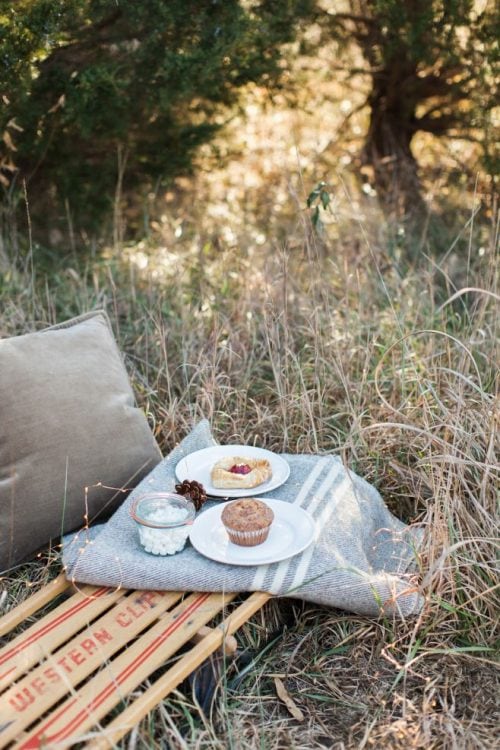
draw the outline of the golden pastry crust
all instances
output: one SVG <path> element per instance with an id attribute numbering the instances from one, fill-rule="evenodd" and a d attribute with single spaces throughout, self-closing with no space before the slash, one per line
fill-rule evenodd
<path id="1" fill-rule="evenodd" d="M 251 489 L 263 483 L 272 477 L 272 471 L 270 463 L 267 459 L 260 459 L 237 456 L 226 456 L 215 463 L 211 471 L 211 482 L 214 487 L 220 489 Z M 240 473 L 234 473 L 229 470 L 235 465 L 238 466 L 242 465 L 250 467 L 250 471 L 246 474 Z"/>

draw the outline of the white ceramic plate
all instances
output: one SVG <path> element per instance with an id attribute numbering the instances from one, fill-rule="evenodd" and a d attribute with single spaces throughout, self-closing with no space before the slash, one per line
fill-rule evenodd
<path id="1" fill-rule="evenodd" d="M 190 532 L 190 540 L 194 548 L 203 555 L 218 562 L 246 566 L 269 564 L 289 558 L 301 552 L 309 546 L 313 540 L 315 532 L 315 523 L 311 515 L 299 506 L 275 499 L 261 498 L 273 511 L 275 516 L 266 541 L 253 547 L 246 547 L 234 544 L 230 541 L 221 519 L 221 515 L 225 505 L 220 504 L 209 509 L 197 516 Z"/>
<path id="2" fill-rule="evenodd" d="M 290 468 L 287 462 L 280 456 L 270 451 L 261 448 L 243 445 L 228 445 L 224 446 L 214 446 L 191 453 L 180 460 L 176 467 L 175 472 L 178 480 L 182 482 L 186 479 L 198 481 L 202 483 L 208 495 L 219 497 L 232 498 L 252 496 L 270 491 L 280 486 L 288 479 Z M 210 476 L 212 467 L 217 461 L 226 456 L 239 456 L 252 458 L 267 459 L 270 463 L 272 471 L 271 479 L 251 489 L 221 489 L 213 487 Z"/>

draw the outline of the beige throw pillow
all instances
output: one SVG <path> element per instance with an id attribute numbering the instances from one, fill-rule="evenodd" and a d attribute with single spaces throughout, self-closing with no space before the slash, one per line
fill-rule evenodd
<path id="1" fill-rule="evenodd" d="M 10 568 L 62 534 L 112 513 L 128 494 L 119 490 L 132 488 L 160 461 L 161 455 L 143 412 L 136 406 L 131 385 L 107 317 L 103 311 L 97 311 L 38 332 L 0 340 L 0 572 Z"/>

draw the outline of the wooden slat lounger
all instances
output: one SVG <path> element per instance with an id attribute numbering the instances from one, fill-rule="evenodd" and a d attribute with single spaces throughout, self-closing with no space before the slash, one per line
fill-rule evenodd
<path id="1" fill-rule="evenodd" d="M 226 608 L 236 595 L 228 593 L 191 593 L 119 590 L 84 585 L 74 592 L 69 581 L 61 575 L 0 619 L 0 636 L 5 636 L 40 609 L 69 593 L 63 601 L 7 642 L 0 650 L 0 748 L 28 749 L 33 748 L 69 747 L 87 736 L 87 749 L 110 748 L 218 648 L 235 649 L 232 634 L 269 600 L 268 594 L 253 593 L 237 606 Z M 162 666 L 170 658 L 173 664 L 112 720 L 106 722 L 106 717 L 142 682 Z M 186 643 L 189 647 L 176 659 L 172 659 Z"/>

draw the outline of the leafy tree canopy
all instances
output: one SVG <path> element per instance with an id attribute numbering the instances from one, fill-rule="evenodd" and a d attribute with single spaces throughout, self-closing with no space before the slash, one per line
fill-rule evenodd
<path id="1" fill-rule="evenodd" d="M 220 124 L 220 110 L 234 102 L 239 88 L 252 81 L 270 85 L 280 79 L 280 45 L 291 40 L 293 26 L 309 7 L 307 0 L 267 0 L 245 3 L 234 0 L 19 0 L 15 2 L 0 0 L 0 91 L 2 98 L 0 125 L 3 141 L 0 160 L 2 182 L 7 189 L 13 179 L 25 178 L 31 195 L 58 186 L 52 196 L 70 200 L 73 206 L 101 208 L 113 194 L 119 161 L 127 161 L 126 176 L 129 188 L 189 171 L 196 148 L 211 138 Z"/>
<path id="2" fill-rule="evenodd" d="M 372 169 L 377 192 L 388 212 L 402 216 L 427 210 L 420 194 L 420 174 L 411 143 L 417 132 L 471 139 L 480 144 L 488 169 L 496 170 L 491 116 L 498 101 L 499 9 L 494 0 L 221 0 L 9 0 L 0 0 L 0 94 L 3 100 L 0 115 L 0 181 L 10 193 L 25 178 L 33 201 L 41 196 L 60 206 L 67 199 L 73 209 L 98 212 L 112 199 L 120 168 L 126 164 L 125 188 L 154 185 L 191 169 L 195 149 L 212 138 L 222 121 L 221 112 L 236 101 L 240 88 L 253 81 L 270 87 L 280 80 L 283 44 L 295 40 L 301 24 L 314 25 L 325 42 L 337 41 L 339 53 L 330 73 L 363 74 L 369 83 L 368 108 L 370 118 L 361 159 Z M 343 50 L 355 44 L 364 63 L 360 68 Z M 304 39 L 304 50 L 315 56 L 318 36 L 313 46 Z"/>

